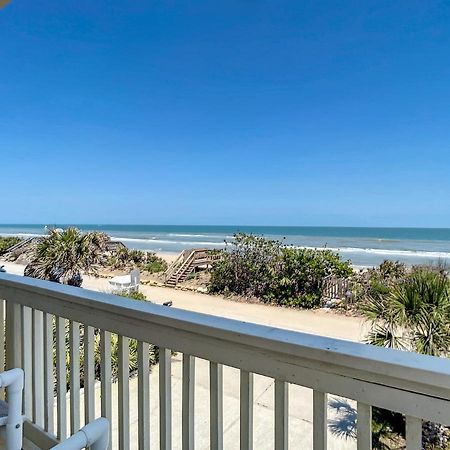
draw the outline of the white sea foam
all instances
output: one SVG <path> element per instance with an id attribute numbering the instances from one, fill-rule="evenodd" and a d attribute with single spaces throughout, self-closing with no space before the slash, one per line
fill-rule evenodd
<path id="1" fill-rule="evenodd" d="M 382 249 L 368 248 L 346 247 L 337 248 L 335 247 L 321 247 L 316 250 L 329 250 L 341 253 L 362 253 L 369 254 L 390 256 L 411 257 L 417 257 L 438 258 L 450 259 L 450 252 L 425 251 L 419 250 L 400 250 Z M 314 248 L 312 247 L 298 247 L 301 248 Z"/>
<path id="2" fill-rule="evenodd" d="M 40 237 L 45 236 L 45 234 L 27 233 L 2 233 L 4 232 L 0 233 L 0 236 L 7 237 L 20 237 L 24 238 L 35 237 Z"/>
<path id="3" fill-rule="evenodd" d="M 204 245 L 213 246 L 224 246 L 225 244 L 221 242 L 203 241 L 185 241 L 169 240 L 153 238 L 149 238 L 145 239 L 141 238 L 132 238 L 112 237 L 113 240 L 117 241 L 128 242 L 132 242 L 150 244 L 169 244 L 183 246 L 183 245 L 187 246 L 191 245 L 206 246 Z"/>
<path id="4" fill-rule="evenodd" d="M 373 248 L 347 247 L 323 247 L 295 246 L 298 248 L 307 248 L 321 250 L 330 250 L 344 254 L 369 254 L 390 257 L 417 257 L 437 259 L 450 259 L 450 252 L 415 250 L 408 250 Z M 113 240 L 119 240 L 124 242 L 147 244 L 158 244 L 164 246 L 164 244 L 174 245 L 179 247 L 188 246 L 199 246 L 220 247 L 224 247 L 225 243 L 222 241 L 204 241 L 198 240 L 188 241 L 180 240 L 160 239 L 155 237 L 149 238 L 131 238 L 113 237 Z M 189 237 L 194 235 L 188 235 Z"/>
<path id="5" fill-rule="evenodd" d="M 168 236 L 177 237 L 210 237 L 210 235 L 200 234 L 188 234 L 168 233 Z"/>
<path id="6" fill-rule="evenodd" d="M 387 257 L 421 258 L 436 259 L 450 259 L 450 252 L 438 251 L 412 250 L 389 249 L 377 248 L 345 247 L 317 247 L 320 250 L 330 250 L 344 254 L 358 254 L 377 255 Z M 225 247 L 223 240 L 217 241 L 193 240 L 192 241 L 182 240 L 160 239 L 154 236 L 147 238 L 137 238 L 113 236 L 112 239 L 118 241 L 140 244 L 158 244 L 160 250 L 164 249 L 164 245 L 172 245 L 182 247 L 187 246 Z M 25 238 L 34 237 L 40 237 L 46 235 L 41 233 L 8 233 L 2 232 L 0 235 L 5 237 L 14 236 Z M 172 233 L 167 236 L 180 237 L 210 237 L 207 235 L 195 234 Z M 296 246 L 299 248 L 308 248 L 312 249 L 316 247 L 305 246 Z"/>

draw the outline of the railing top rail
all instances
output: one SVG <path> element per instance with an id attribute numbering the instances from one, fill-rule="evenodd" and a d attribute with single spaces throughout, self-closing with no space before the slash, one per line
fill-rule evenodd
<path id="1" fill-rule="evenodd" d="M 417 394 L 447 402 L 450 398 L 450 362 L 446 359 L 422 355 L 286 330 L 146 303 L 112 295 L 9 274 L 0 274 L 0 298 L 103 329 L 210 360 L 302 385 L 353 398 L 377 405 L 376 390 L 380 387 L 394 388 L 392 392 L 407 391 L 409 396 Z M 379 406 L 396 409 L 396 398 L 385 395 L 379 401 Z M 327 386 L 317 377 L 318 373 L 326 375 Z M 433 414 L 434 407 L 430 402 L 429 411 L 434 420 L 438 421 Z M 373 387 L 371 397 L 367 398 L 367 387 Z M 450 410 L 446 412 L 446 419 L 450 420 Z"/>

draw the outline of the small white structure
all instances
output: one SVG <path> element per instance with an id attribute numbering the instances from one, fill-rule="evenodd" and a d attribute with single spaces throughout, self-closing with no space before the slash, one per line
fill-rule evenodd
<path id="1" fill-rule="evenodd" d="M 103 417 L 89 423 L 68 439 L 62 443 L 52 448 L 58 450 L 81 450 L 88 447 L 92 450 L 107 450 L 109 443 L 109 421 Z"/>
<path id="2" fill-rule="evenodd" d="M 137 292 L 139 289 L 140 277 L 140 273 L 139 269 L 134 269 L 127 275 L 113 277 L 109 282 L 111 286 L 112 292 Z"/>
<path id="3" fill-rule="evenodd" d="M 7 450 L 22 450 L 23 432 L 22 399 L 24 384 L 24 373 L 22 369 L 18 368 L 14 368 L 0 374 L 0 388 L 6 388 L 8 400 L 8 403 L 2 401 L 0 404 L 0 427 L 2 439 L 4 438 Z"/>

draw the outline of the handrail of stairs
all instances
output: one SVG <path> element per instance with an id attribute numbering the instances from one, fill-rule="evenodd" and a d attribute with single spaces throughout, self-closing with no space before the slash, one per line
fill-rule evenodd
<path id="1" fill-rule="evenodd" d="M 183 251 L 167 270 L 164 275 L 164 280 L 166 284 L 171 280 L 177 284 L 181 278 L 185 275 L 187 270 L 192 267 L 192 265 L 195 263 L 203 264 L 206 259 L 206 263 L 214 261 L 221 258 L 219 257 L 221 256 L 212 254 L 208 249 L 204 248 L 197 248 Z"/>

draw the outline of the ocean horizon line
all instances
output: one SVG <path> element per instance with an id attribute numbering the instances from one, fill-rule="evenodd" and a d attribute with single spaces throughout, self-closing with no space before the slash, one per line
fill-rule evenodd
<path id="1" fill-rule="evenodd" d="M 409 265 L 428 263 L 441 259 L 450 265 L 450 228 L 384 227 L 343 227 L 321 226 L 284 226 L 194 225 L 160 225 L 88 224 L 52 224 L 52 226 L 63 228 L 71 225 L 79 228 L 83 231 L 103 231 L 114 240 L 123 241 L 129 248 L 165 253 L 179 253 L 185 249 L 200 248 L 224 248 L 226 243 L 231 243 L 234 233 L 241 232 L 257 235 L 279 241 L 286 245 L 302 248 L 326 249 L 338 252 L 342 258 L 351 260 L 355 265 L 364 266 L 378 265 L 385 259 L 399 260 Z M 0 235 L 26 237 L 41 236 L 46 234 L 45 224 L 0 224 Z"/>
<path id="2" fill-rule="evenodd" d="M 391 225 L 387 226 L 381 225 L 300 225 L 283 225 L 261 224 L 213 224 L 189 223 L 185 224 L 165 223 L 107 223 L 85 222 L 57 222 L 43 223 L 39 222 L 33 223 L 29 222 L 23 223 L 3 222 L 0 226 L 41 226 L 45 227 L 58 226 L 94 226 L 98 227 L 105 226 L 116 226 L 125 227 L 129 226 L 150 227 L 232 227 L 259 228 L 300 228 L 331 229 L 335 228 L 348 229 L 361 229 L 414 230 L 450 230 L 450 227 L 434 226 L 401 226 Z"/>

